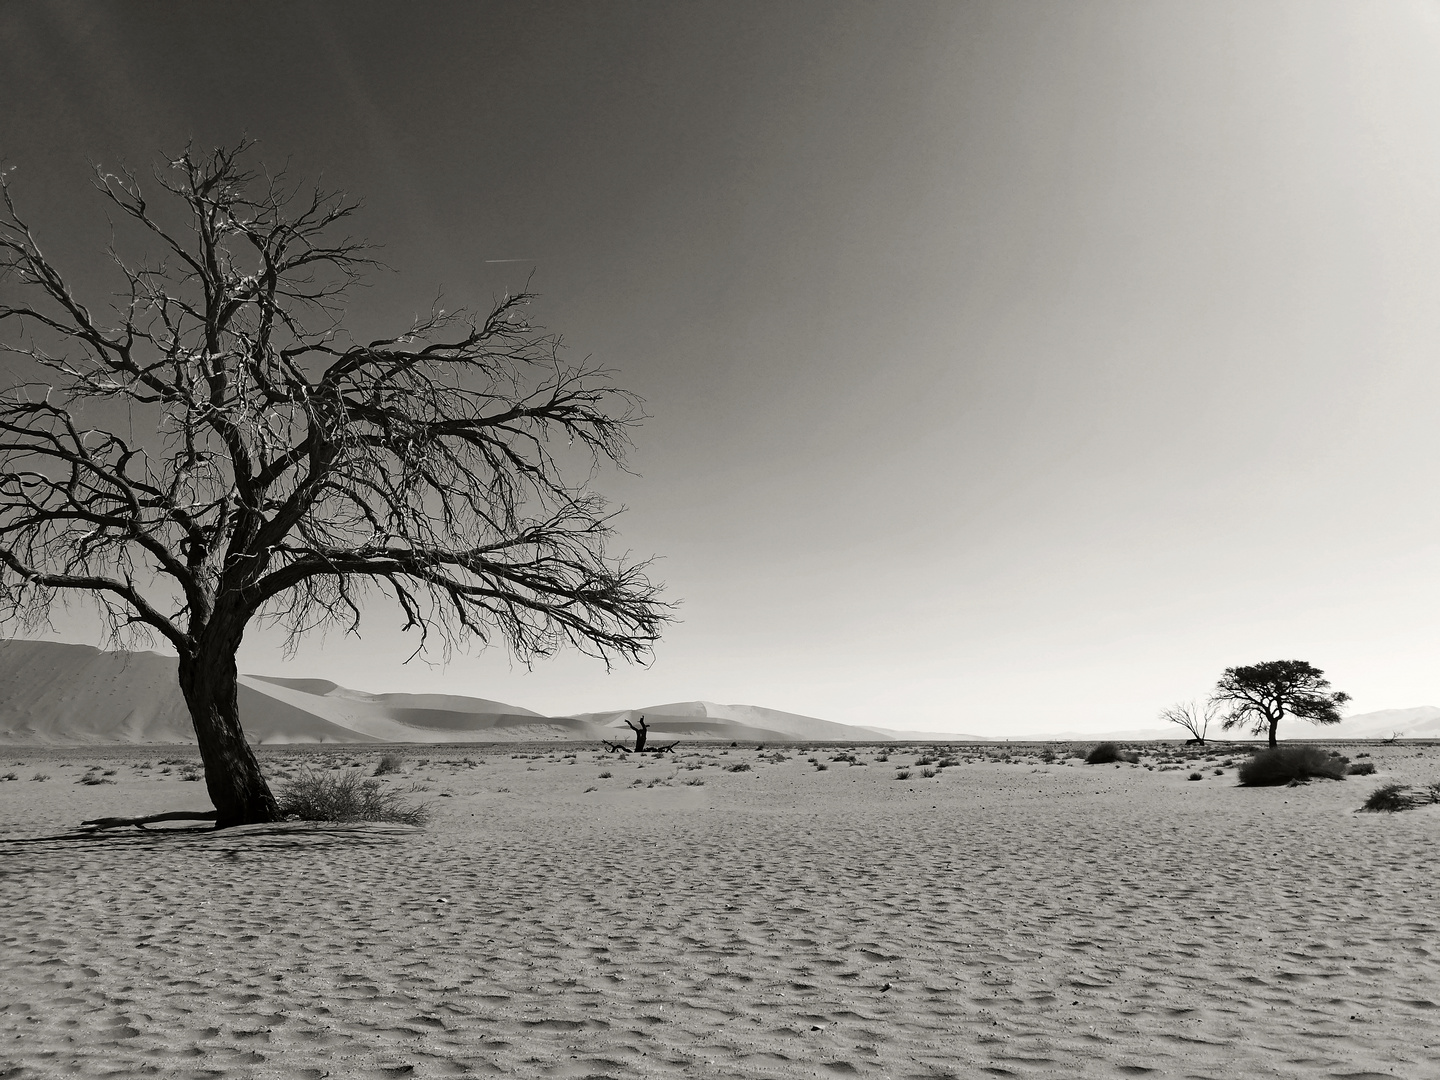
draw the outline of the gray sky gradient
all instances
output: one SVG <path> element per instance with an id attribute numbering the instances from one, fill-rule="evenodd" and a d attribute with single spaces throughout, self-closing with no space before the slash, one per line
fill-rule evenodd
<path id="1" fill-rule="evenodd" d="M 625 547 L 664 556 L 658 572 L 685 606 L 650 669 L 614 671 L 572 656 L 522 671 L 496 651 L 423 667 L 378 604 L 359 641 L 334 634 L 285 663 L 264 631 L 246 639 L 244 670 L 322 676 L 366 690 L 445 689 L 558 713 L 694 698 L 765 705 L 846 722 L 980 733 L 1149 726 L 1161 706 L 1204 693 L 1227 664 L 1307 658 L 1368 709 L 1440 703 L 1440 433 L 1440 6 L 1422 3 L 726 3 L 691 4 L 11 4 L 0 8 L 9 105 L 0 115 L 0 156 L 28 215 L 61 264 L 86 274 L 106 238 L 102 205 L 87 190 L 87 159 L 148 169 L 152 152 L 255 135 L 265 158 L 365 197 L 362 225 L 393 267 L 357 304 L 357 331 L 393 331 L 443 289 L 447 305 L 481 307 L 533 271 L 544 323 L 610 366 L 649 403 L 631 476 L 603 476 L 599 487 L 630 508 L 619 524 Z M 60 637 L 97 640 L 79 617 L 57 620 Z"/>

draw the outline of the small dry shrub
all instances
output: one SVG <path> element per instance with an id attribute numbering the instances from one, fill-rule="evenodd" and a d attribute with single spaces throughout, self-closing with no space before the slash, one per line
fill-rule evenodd
<path id="1" fill-rule="evenodd" d="M 339 777 L 310 772 L 288 782 L 278 798 L 280 815 L 310 821 L 349 822 L 386 822 L 417 826 L 424 825 L 432 815 L 430 806 L 404 803 L 398 792 L 387 789 L 376 780 L 364 779 L 352 772 Z"/>
<path id="2" fill-rule="evenodd" d="M 920 773 L 921 777 L 926 779 L 933 778 L 937 775 L 937 770 L 934 768 L 925 767 L 927 768 L 922 768 Z"/>
<path id="3" fill-rule="evenodd" d="M 377 764 L 372 775 L 377 776 L 402 772 L 403 758 L 397 753 L 385 753 Z"/>
<path id="4" fill-rule="evenodd" d="M 724 766 L 726 772 L 727 771 L 734 773 L 751 771 L 751 766 L 744 761 Z"/>
<path id="5" fill-rule="evenodd" d="M 1279 746 L 1256 753 L 1238 769 L 1239 783 L 1244 786 L 1274 786 L 1317 778 L 1344 779 L 1346 767 L 1338 755 L 1315 746 Z"/>
<path id="6" fill-rule="evenodd" d="M 897 771 L 894 780 L 908 780 L 911 776 L 909 769 L 902 769 Z"/>
<path id="7" fill-rule="evenodd" d="M 1364 812 L 1398 812 L 1411 809 L 1428 801 L 1402 783 L 1383 784 L 1370 793 L 1360 809 Z"/>
<path id="8" fill-rule="evenodd" d="M 1371 775 L 1375 773 L 1375 765 L 1370 761 L 1366 761 L 1354 763 L 1350 765 L 1347 771 L 1347 775 Z"/>
<path id="9" fill-rule="evenodd" d="M 1203 779 L 1203 775 L 1199 772 L 1191 772 L 1187 778 L 1190 781 L 1199 781 Z"/>
<path id="10" fill-rule="evenodd" d="M 1086 764 L 1105 764 L 1117 762 L 1123 759 L 1119 746 L 1113 742 L 1102 742 L 1091 749 L 1085 758 Z"/>

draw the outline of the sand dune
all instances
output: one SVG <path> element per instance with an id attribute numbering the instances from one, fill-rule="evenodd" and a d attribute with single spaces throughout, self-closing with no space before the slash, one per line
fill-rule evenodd
<path id="1" fill-rule="evenodd" d="M 152 652 L 114 653 L 77 645 L 14 640 L 0 642 L 0 743 L 36 745 L 135 744 L 194 744 L 195 736 L 176 678 L 175 658 Z M 567 719 L 550 720 L 524 708 L 490 700 L 439 694 L 369 694 L 317 679 L 289 679 L 242 675 L 239 690 L 240 715 L 248 737 L 258 743 L 321 743 L 498 741 L 554 737 L 594 739 L 600 736 L 589 724 Z"/>
<path id="2" fill-rule="evenodd" d="M 176 682 L 176 660 L 151 652 L 113 653 L 84 646 L 32 641 L 0 641 L 0 742 L 48 744 L 153 743 L 173 744 L 195 742 L 190 717 Z"/>
<path id="3" fill-rule="evenodd" d="M 548 717 L 521 707 L 489 699 L 443 694 L 375 694 L 349 689 L 328 680 L 241 675 L 239 697 L 241 719 L 250 740 L 262 744 L 349 743 L 375 742 L 426 743 L 631 739 L 625 720 L 643 714 L 659 739 L 776 742 L 823 739 L 870 740 L 889 737 L 875 729 L 858 728 L 759 707 L 690 702 L 567 717 Z M 110 653 L 83 646 L 27 641 L 0 641 L 0 743 L 48 745 L 119 744 L 191 744 L 196 740 L 176 681 L 175 658 L 149 652 Z"/>
<path id="4" fill-rule="evenodd" d="M 366 694 L 316 680 L 283 680 L 267 677 L 245 676 L 242 682 L 265 701 L 255 706 L 258 715 L 278 704 L 295 711 L 297 718 L 275 735 L 258 735 L 258 742 L 332 741 L 314 738 L 314 732 L 299 721 L 299 714 L 310 715 L 354 736 L 333 741 L 377 741 L 408 743 L 434 743 L 480 741 L 520 741 L 550 738 L 598 739 L 590 724 L 566 719 L 553 720 L 515 706 L 483 699 L 444 695 Z M 242 706 L 242 721 L 252 735 L 252 722 Z"/>
<path id="5" fill-rule="evenodd" d="M 793 755 L 684 747 L 674 763 L 565 750 L 553 745 L 488 754 L 422 749 L 393 784 L 426 787 L 439 815 L 427 829 L 291 824 L 222 831 L 137 833 L 33 842 L 89 816 L 199 805 L 204 792 L 131 749 L 6 753 L 20 781 L 0 782 L 1 1072 L 8 1077 L 223 1076 L 249 1080 L 474 1076 L 932 1079 L 938 1077 L 1417 1078 L 1440 1075 L 1440 951 L 1433 946 L 1436 812 L 1353 814 L 1376 782 L 1440 780 L 1435 751 L 1413 747 L 1371 748 L 1379 775 L 1289 789 L 1241 789 L 1219 755 L 1169 771 L 1011 760 L 1003 747 L 921 780 L 914 752 L 865 750 L 851 767 L 834 751 Z M 312 764 L 372 772 L 380 748 L 260 748 L 265 771 L 277 779 Z M 115 769 L 111 786 L 74 782 L 93 765 Z"/>
<path id="6" fill-rule="evenodd" d="M 692 737 L 723 738 L 722 734 L 698 734 L 702 732 L 731 732 L 730 737 L 737 740 L 766 739 L 773 741 L 858 740 L 890 739 L 895 736 L 880 729 L 840 724 L 812 717 L 750 705 L 724 705 L 706 701 L 688 701 L 647 706 L 641 708 L 581 715 L 593 722 L 612 728 L 625 728 L 625 720 L 644 714 L 649 725 L 656 730 L 678 735 L 694 732 Z"/>

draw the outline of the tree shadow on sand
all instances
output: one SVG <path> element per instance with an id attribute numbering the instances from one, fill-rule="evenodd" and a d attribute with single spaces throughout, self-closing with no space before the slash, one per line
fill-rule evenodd
<path id="1" fill-rule="evenodd" d="M 279 848 L 318 848 L 399 843 L 424 831 L 417 827 L 397 824 L 364 822 L 342 823 L 303 821 L 286 821 L 218 829 L 208 824 L 192 824 L 137 828 L 123 831 L 87 829 L 33 837 L 0 837 L 0 854 L 12 846 L 53 845 L 52 851 L 82 845 L 88 849 L 117 849 L 156 848 L 167 845 L 214 846 L 229 850 L 271 850 Z"/>

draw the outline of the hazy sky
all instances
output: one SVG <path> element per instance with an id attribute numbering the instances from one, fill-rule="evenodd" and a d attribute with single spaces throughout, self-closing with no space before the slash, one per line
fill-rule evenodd
<path id="1" fill-rule="evenodd" d="M 630 475 L 604 475 L 598 486 L 630 509 L 619 523 L 623 547 L 664 557 L 657 570 L 684 608 L 649 669 L 616 669 L 574 656 L 521 669 L 497 651 L 426 668 L 379 604 L 359 640 L 332 633 L 287 664 L 263 632 L 246 639 L 242 670 L 324 676 L 360 689 L 467 692 L 557 714 L 695 698 L 764 705 L 845 722 L 986 734 L 1151 726 L 1160 707 L 1206 692 L 1225 666 L 1294 657 L 1322 666 L 1362 711 L 1440 703 L 1440 5 L 1420 2 L 724 3 L 685 4 L 5 4 L 0 11 L 6 106 L 0 113 L 0 161 L 51 255 L 78 274 L 95 265 L 106 235 L 102 205 L 88 192 L 87 160 L 147 169 L 154 152 L 254 135 L 265 158 L 365 197 L 361 226 L 396 269 L 357 300 L 357 328 L 396 331 L 442 287 L 448 304 L 482 307 L 534 271 L 542 322 L 611 367 L 649 404 Z M 59 619 L 59 637 L 99 643 L 83 620 Z"/>

